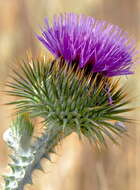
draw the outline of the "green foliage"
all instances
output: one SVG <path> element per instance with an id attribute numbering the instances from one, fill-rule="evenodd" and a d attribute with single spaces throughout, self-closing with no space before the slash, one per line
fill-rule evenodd
<path id="1" fill-rule="evenodd" d="M 31 149 L 31 141 L 33 133 L 34 127 L 34 126 L 30 118 L 28 113 L 24 113 L 22 114 L 18 114 L 16 118 L 11 124 L 10 128 L 4 133 L 4 139 L 7 143 L 9 146 L 9 147 L 13 149 L 12 154 L 11 152 L 10 157 L 12 161 L 9 165 L 9 166 L 11 169 L 11 170 L 8 175 L 6 175 L 4 176 L 5 184 L 5 190 L 17 190 L 21 181 L 24 177 L 26 173 L 26 171 L 28 167 L 33 161 L 34 157 L 33 153 L 34 153 L 33 149 Z"/>
<path id="2" fill-rule="evenodd" d="M 105 135 L 109 137 L 112 141 L 116 143 L 114 136 L 114 134 L 119 135 L 119 137 L 124 130 L 120 127 L 116 126 L 113 121 L 125 122 L 129 120 L 122 115 L 125 112 L 133 110 L 125 107 L 129 102 L 123 89 L 119 87 L 118 82 L 98 75 L 92 76 L 85 76 L 84 72 L 69 66 L 68 64 L 64 64 L 60 68 L 61 60 L 52 62 L 48 60 L 48 63 L 41 61 L 36 60 L 29 63 L 22 63 L 20 67 L 21 71 L 20 73 L 15 70 L 13 76 L 13 81 L 7 84 L 11 89 L 8 93 L 13 96 L 19 97 L 16 101 L 11 102 L 10 104 L 16 104 L 17 112 L 23 113 L 27 111 L 34 117 L 38 116 L 44 118 L 44 122 L 47 126 L 47 130 L 52 130 L 52 126 L 60 127 L 62 132 L 72 131 L 77 132 L 79 136 L 84 135 L 90 140 L 102 145 L 106 145 Z M 108 102 L 110 97 L 112 99 L 112 103 Z"/>
<path id="3" fill-rule="evenodd" d="M 28 113 L 24 113 L 22 114 L 18 114 L 16 119 L 13 121 L 11 126 L 12 132 L 12 136 L 16 138 L 15 139 L 21 148 L 25 149 L 26 147 L 27 149 L 29 145 L 30 147 L 30 142 L 32 137 L 34 128 L 33 123 L 32 123 Z"/>
<path id="4" fill-rule="evenodd" d="M 29 113 L 25 113 L 23 114 L 19 114 L 15 120 L 13 121 L 11 126 L 5 133 L 4 138 L 10 147 L 13 151 L 10 155 L 11 160 L 10 164 L 8 164 L 11 169 L 11 171 L 7 174 L 3 176 L 4 178 L 5 183 L 4 188 L 6 190 L 23 190 L 24 185 L 29 183 L 32 184 L 32 172 L 34 169 L 38 169 L 43 170 L 40 164 L 40 160 L 43 158 L 50 160 L 50 154 L 54 151 L 54 147 L 59 143 L 61 135 L 61 131 L 58 130 L 52 131 L 49 133 L 45 131 L 44 132 L 41 137 L 36 138 L 35 142 L 30 143 L 33 132 L 34 127 L 29 117 Z"/>

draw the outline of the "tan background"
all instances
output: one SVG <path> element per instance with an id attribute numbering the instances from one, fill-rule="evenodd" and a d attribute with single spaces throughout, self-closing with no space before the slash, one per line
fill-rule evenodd
<path id="1" fill-rule="evenodd" d="M 119 148 L 111 144 L 109 150 L 104 151 L 101 153 L 97 152 L 94 146 L 90 146 L 87 142 L 83 143 L 80 143 L 76 135 L 74 134 L 67 138 L 57 149 L 57 155 L 52 155 L 52 164 L 45 160 L 42 161 L 42 165 L 46 173 L 35 171 L 33 174 L 33 179 L 34 185 L 32 186 L 27 185 L 25 189 L 40 190 L 140 190 L 140 147 L 139 110 L 138 108 L 131 116 L 137 119 L 137 125 L 130 126 L 129 132 L 133 135 L 132 139 L 123 138 L 121 143 L 121 147 Z M 140 40 L 140 0 L 70 0 L 72 1 L 63 0 L 0 0 L 0 74 L 1 90 L 5 88 L 4 84 L 8 77 L 9 71 L 10 71 L 9 66 L 13 66 L 17 58 L 19 59 L 25 55 L 26 50 L 31 49 L 34 55 L 38 53 L 40 48 L 43 48 L 34 36 L 34 31 L 38 32 L 40 24 L 43 24 L 43 19 L 46 15 L 51 18 L 53 14 L 70 11 L 71 12 L 82 13 L 93 16 L 99 19 L 103 19 L 118 25 L 129 32 L 137 41 L 137 45 L 139 48 Z M 10 107 L 6 107 L 1 104 L 9 100 L 3 93 L 1 93 L 0 100 L 1 105 L 0 114 L 0 173 L 6 171 L 7 159 L 8 151 L 6 146 L 2 139 L 2 135 L 4 131 L 8 126 L 12 112 Z M 129 78 L 127 82 L 130 90 L 135 98 L 134 103 L 135 106 L 139 106 L 140 84 L 139 82 L 140 78 L 140 66 L 137 66 L 135 75 Z"/>

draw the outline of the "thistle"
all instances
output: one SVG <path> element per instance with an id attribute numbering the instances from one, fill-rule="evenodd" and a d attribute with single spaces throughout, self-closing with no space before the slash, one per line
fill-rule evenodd
<path id="1" fill-rule="evenodd" d="M 124 113 L 132 110 L 129 106 L 130 101 L 123 87 L 120 86 L 118 79 L 112 78 L 114 76 L 132 74 L 131 68 L 134 62 L 133 56 L 135 55 L 134 46 L 123 32 L 117 27 L 95 19 L 81 15 L 69 14 L 65 14 L 54 17 L 53 24 L 50 26 L 46 18 L 45 22 L 45 26 L 42 30 L 42 36 L 37 36 L 40 41 L 47 47 L 54 56 L 54 59 L 35 59 L 31 61 L 24 62 L 20 64 L 20 72 L 13 70 L 12 81 L 7 84 L 10 89 L 7 93 L 18 98 L 8 104 L 15 104 L 17 112 L 17 119 L 13 122 L 11 127 L 4 137 L 8 144 L 13 150 L 12 157 L 13 162 L 9 165 L 12 169 L 10 174 L 4 177 L 6 190 L 22 190 L 24 185 L 31 182 L 31 174 L 33 170 L 40 167 L 40 160 L 43 158 L 51 159 L 50 155 L 54 150 L 56 145 L 67 136 L 74 132 L 78 134 L 80 138 L 84 137 L 88 138 L 90 142 L 96 143 L 98 147 L 107 147 L 106 136 L 114 143 L 120 143 L 116 140 L 116 136 L 122 136 L 126 130 L 123 123 L 129 122 L 131 118 L 127 118 Z M 44 130 L 42 136 L 38 137 L 33 142 L 33 133 L 35 122 L 33 122 L 36 117 L 42 118 L 42 123 Z M 16 175 L 22 171 L 22 175 Z"/>
<path id="2" fill-rule="evenodd" d="M 54 17 L 52 25 L 49 25 L 48 19 L 45 19 L 45 25 L 42 29 L 42 36 L 37 35 L 38 38 L 44 45 L 56 58 L 56 59 L 60 57 L 62 60 L 66 61 L 69 65 L 75 63 L 78 68 L 87 68 L 89 72 L 96 73 L 101 73 L 106 76 L 116 76 L 123 75 L 132 74 L 131 68 L 133 64 L 133 59 L 135 55 L 135 45 L 134 41 L 130 40 L 126 32 L 124 32 L 117 26 L 112 25 L 104 21 L 99 21 L 93 18 L 82 15 L 78 15 L 70 13 L 59 15 Z"/>

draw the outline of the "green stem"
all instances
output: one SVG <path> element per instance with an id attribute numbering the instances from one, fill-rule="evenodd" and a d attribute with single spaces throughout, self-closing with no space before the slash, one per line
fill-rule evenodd
<path id="1" fill-rule="evenodd" d="M 26 150 L 21 149 L 17 152 L 18 151 L 14 151 L 13 155 L 11 156 L 13 160 L 13 163 L 9 165 L 12 169 L 12 172 L 8 175 L 4 177 L 5 179 L 5 190 L 23 190 L 25 184 L 32 183 L 31 176 L 33 170 L 36 169 L 41 169 L 40 162 L 41 159 L 44 158 L 49 159 L 50 154 L 54 149 L 54 148 L 59 142 L 61 140 L 66 136 L 70 134 L 70 133 L 63 135 L 62 134 L 62 130 L 58 130 L 57 132 L 56 130 L 48 133 L 44 133 L 44 135 L 36 140 L 36 141 L 33 146 L 32 146 Z M 13 149 L 15 148 L 13 147 L 12 147 Z"/>

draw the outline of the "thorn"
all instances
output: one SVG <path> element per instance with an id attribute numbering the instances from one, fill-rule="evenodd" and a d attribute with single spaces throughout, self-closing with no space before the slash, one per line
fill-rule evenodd
<path id="1" fill-rule="evenodd" d="M 10 176 L 6 175 L 8 176 L 5 175 L 2 175 L 2 177 L 3 177 L 5 182 L 10 182 L 11 180 L 15 180 L 15 176 L 11 175 L 12 176 L 8 175 Z"/>
<path id="2" fill-rule="evenodd" d="M 33 184 L 32 179 L 33 178 L 29 178 L 27 183 L 31 185 Z"/>
<path id="3" fill-rule="evenodd" d="M 46 153 L 42 156 L 45 158 L 49 160 L 50 162 L 51 160 L 49 153 Z"/>
<path id="4" fill-rule="evenodd" d="M 9 163 L 8 164 L 8 165 L 12 170 L 14 173 L 15 168 L 13 164 Z"/>
<path id="5" fill-rule="evenodd" d="M 10 154 L 7 156 L 9 156 L 15 164 L 17 161 L 16 156 Z"/>
<path id="6" fill-rule="evenodd" d="M 41 170 L 44 174 L 44 171 L 40 163 L 39 163 L 35 166 L 35 169 Z"/>
<path id="7" fill-rule="evenodd" d="M 52 149 L 49 151 L 49 153 L 56 154 L 56 151 Z"/>

